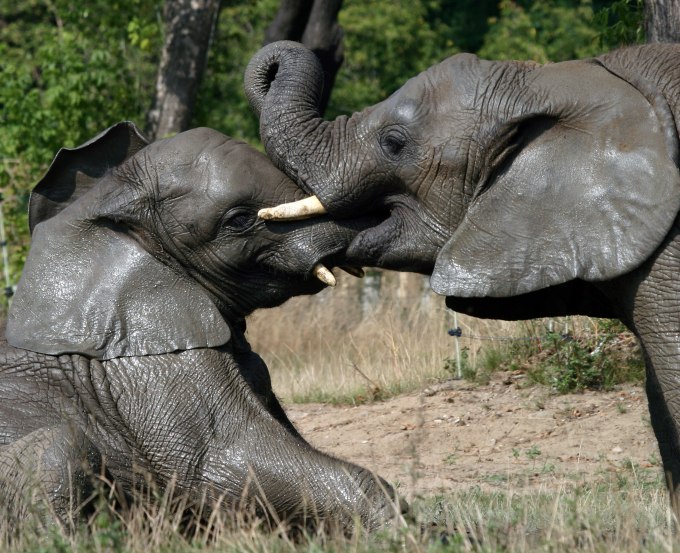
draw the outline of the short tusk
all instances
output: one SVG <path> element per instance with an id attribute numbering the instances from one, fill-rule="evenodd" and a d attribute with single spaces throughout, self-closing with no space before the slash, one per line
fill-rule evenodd
<path id="1" fill-rule="evenodd" d="M 336 284 L 336 280 L 333 274 L 324 265 L 319 263 L 315 265 L 312 272 L 320 281 L 329 286 L 334 287 Z"/>
<path id="2" fill-rule="evenodd" d="M 311 196 L 301 200 L 294 202 L 279 205 L 272 208 L 266 208 L 259 210 L 258 215 L 261 219 L 268 220 L 298 220 L 310 218 L 316 216 L 325 214 L 326 210 L 316 196 Z"/>
<path id="3" fill-rule="evenodd" d="M 366 275 L 363 269 L 359 267 L 345 266 L 341 266 L 340 269 L 341 269 L 349 274 L 358 278 L 362 278 Z"/>

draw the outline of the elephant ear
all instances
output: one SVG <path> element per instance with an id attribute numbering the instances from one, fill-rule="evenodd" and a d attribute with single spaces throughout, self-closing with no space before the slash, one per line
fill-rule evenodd
<path id="1" fill-rule="evenodd" d="M 84 185 L 87 190 L 83 192 L 77 177 L 82 167 L 87 166 L 90 175 L 97 174 L 93 164 L 88 165 L 80 154 L 69 158 L 76 162 L 76 168 L 61 160 L 61 172 L 52 171 L 54 182 L 60 182 L 58 172 L 75 176 L 72 196 L 48 194 L 49 186 L 43 188 L 47 209 L 41 211 L 42 222 L 35 226 L 30 251 L 8 317 L 6 335 L 9 345 L 51 355 L 76 353 L 99 359 L 167 353 L 172 351 L 224 345 L 230 338 L 230 329 L 206 291 L 169 259 L 161 260 L 162 251 L 152 255 L 140 242 L 139 236 L 121 222 L 130 218 L 125 210 L 138 203 L 135 195 L 148 187 L 120 182 L 112 172 L 102 172 L 103 176 Z M 126 157 L 120 149 L 119 162 Z M 77 200 L 72 200 L 73 194 L 81 194 Z M 111 139 L 106 133 L 99 138 Z"/>
<path id="2" fill-rule="evenodd" d="M 59 150 L 47 172 L 31 193 L 29 204 L 29 227 L 31 234 L 37 224 L 55 215 L 88 191 L 110 168 L 117 166 L 150 143 L 132 122 L 124 121 L 110 127 L 92 139 L 74 149 L 64 148 Z"/>
<path id="3" fill-rule="evenodd" d="M 680 176 L 677 163 L 677 136 L 664 128 L 665 116 L 662 105 L 653 105 L 632 86 L 593 63 L 569 62 L 540 68 L 528 91 L 535 101 L 550 105 L 520 114 L 501 131 L 512 136 L 507 157 L 494 169 L 474 199 L 461 223 L 439 254 L 431 280 L 432 288 L 439 294 L 461 297 L 505 297 L 527 293 L 576 279 L 601 282 L 626 273 L 641 265 L 664 240 L 680 209 Z"/>

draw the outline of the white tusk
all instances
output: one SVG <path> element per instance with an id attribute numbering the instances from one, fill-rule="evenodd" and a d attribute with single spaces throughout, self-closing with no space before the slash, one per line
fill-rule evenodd
<path id="1" fill-rule="evenodd" d="M 294 202 L 279 205 L 272 208 L 264 208 L 258 211 L 258 215 L 261 219 L 268 220 L 298 220 L 310 218 L 316 216 L 325 214 L 326 210 L 316 196 L 311 196 L 301 200 Z"/>
<path id="2" fill-rule="evenodd" d="M 360 267 L 342 266 L 339 268 L 341 269 L 349 274 L 358 278 L 362 278 L 366 275 L 365 274 L 364 270 Z"/>
<path id="3" fill-rule="evenodd" d="M 336 284 L 336 280 L 333 274 L 322 264 L 320 263 L 315 265 L 312 272 L 320 281 L 329 286 L 334 287 Z"/>

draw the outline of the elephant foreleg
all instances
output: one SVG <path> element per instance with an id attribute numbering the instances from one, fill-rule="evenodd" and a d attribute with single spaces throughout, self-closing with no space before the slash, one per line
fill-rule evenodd
<path id="1" fill-rule="evenodd" d="M 674 512 L 680 519 L 680 332 L 647 332 L 644 328 L 639 335 L 645 357 L 646 371 L 646 389 L 651 423 L 656 437 Z"/>
<path id="2" fill-rule="evenodd" d="M 39 429 L 11 443 L 0 448 L 0 523 L 4 522 L 10 529 L 16 527 L 18 522 L 33 519 L 41 526 L 59 524 L 69 529 L 73 528 L 77 516 L 83 509 L 92 493 L 92 475 L 100 471 L 100 461 L 98 453 L 83 433 L 66 426 L 58 426 Z"/>
<path id="3" fill-rule="evenodd" d="M 646 385 L 651 423 L 657 439 L 672 502 L 676 515 L 680 518 L 680 280 L 678 276 L 680 269 L 680 231 L 676 228 L 651 260 L 639 270 L 621 279 L 615 286 L 623 285 L 623 289 L 619 288 L 615 292 L 620 297 L 629 299 L 623 303 L 622 318 L 639 338 L 645 358 L 647 379 Z"/>
<path id="4" fill-rule="evenodd" d="M 649 405 L 651 423 L 657 440 L 665 474 L 670 493 L 674 511 L 680 514 L 680 503 L 679 499 L 680 489 L 680 446 L 678 432 L 678 426 L 664 398 L 664 389 L 654 371 L 650 369 L 651 363 L 646 358 L 647 364 L 646 389 Z"/>

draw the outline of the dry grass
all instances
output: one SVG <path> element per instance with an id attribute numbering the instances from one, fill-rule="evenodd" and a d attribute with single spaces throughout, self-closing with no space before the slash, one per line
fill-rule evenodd
<path id="1" fill-rule="evenodd" d="M 419 522 L 393 531 L 371 536 L 312 535 L 292 539 L 284 527 L 265 532 L 260 524 L 215 511 L 208 528 L 177 514 L 180 501 L 162 495 L 151 501 L 144 497 L 125 517 L 101 504 L 89 526 L 70 534 L 55 526 L 46 533 L 26 530 L 9 541 L 9 529 L 0 527 L 0 551 L 23 553 L 29 551 L 137 552 L 166 551 L 292 552 L 349 551 L 457 552 L 467 551 L 532 553 L 541 551 L 560 552 L 656 552 L 677 550 L 680 544 L 662 482 L 640 481 L 635 477 L 595 488 L 567 483 L 556 488 L 536 491 L 506 489 L 502 492 L 488 492 L 475 488 L 449 495 L 415 499 L 414 506 Z M 445 308 L 443 299 L 430 292 L 422 276 L 384 273 L 380 292 L 372 303 L 365 298 L 372 292 L 355 280 L 343 278 L 337 288 L 312 297 L 296 298 L 277 309 L 257 312 L 249 322 L 248 336 L 255 351 L 261 354 L 270 368 L 276 393 L 288 401 L 365 401 L 424 386 L 435 380 L 453 376 L 445 367 L 447 357 L 456 360 L 455 340 L 446 331 L 455 326 L 453 314 Z M 484 362 L 486 352 L 504 342 L 490 342 L 476 337 L 517 337 L 544 333 L 548 322 L 516 323 L 480 320 L 459 316 L 455 322 L 464 330 L 458 345 L 466 347 L 466 363 L 473 368 Z M 555 330 L 598 334 L 599 321 L 582 318 L 554 320 Z"/>
<path id="2" fill-rule="evenodd" d="M 516 322 L 485 320 L 455 314 L 444 305 L 444 298 L 431 292 L 426 277 L 411 274 L 383 272 L 379 291 L 372 287 L 370 277 L 367 283 L 342 274 L 337 288 L 327 290 L 315 296 L 294 298 L 279 308 L 257 311 L 248 321 L 248 336 L 254 349 L 263 357 L 270 369 L 275 392 L 287 402 L 307 402 L 311 401 L 361 403 L 424 387 L 433 381 L 457 375 L 457 346 L 462 356 L 461 362 L 471 371 L 489 360 L 489 354 L 508 348 L 503 338 L 544 335 L 550 323 L 556 332 L 596 335 L 599 331 L 597 320 L 584 317 L 573 317 L 542 321 Z M 463 337 L 457 341 L 446 332 L 457 325 L 463 330 Z"/>
<path id="3" fill-rule="evenodd" d="M 542 551 L 558 553 L 575 551 L 594 552 L 616 551 L 621 553 L 674 551 L 680 545 L 664 491 L 657 487 L 649 487 L 636 482 L 623 489 L 615 484 L 598 488 L 565 486 L 557 490 L 486 492 L 475 489 L 453 495 L 418 502 L 415 506 L 421 522 L 368 536 L 361 532 L 349 537 L 337 533 L 291 536 L 283 526 L 266 532 L 258 523 L 219 514 L 211 517 L 208 529 L 205 524 L 192 526 L 172 508 L 181 502 L 160 496 L 152 503 L 145 498 L 126 516 L 113 513 L 104 506 L 94 515 L 88 528 L 82 527 L 70 533 L 56 526 L 43 533 L 26 530 L 10 541 L 0 525 L 0 550 L 15 553 L 34 551 L 118 552 L 147 553 L 152 551 L 279 552 L 303 552 L 338 551 L 356 552 L 383 551 L 424 552 L 463 551 L 532 553 Z"/>

